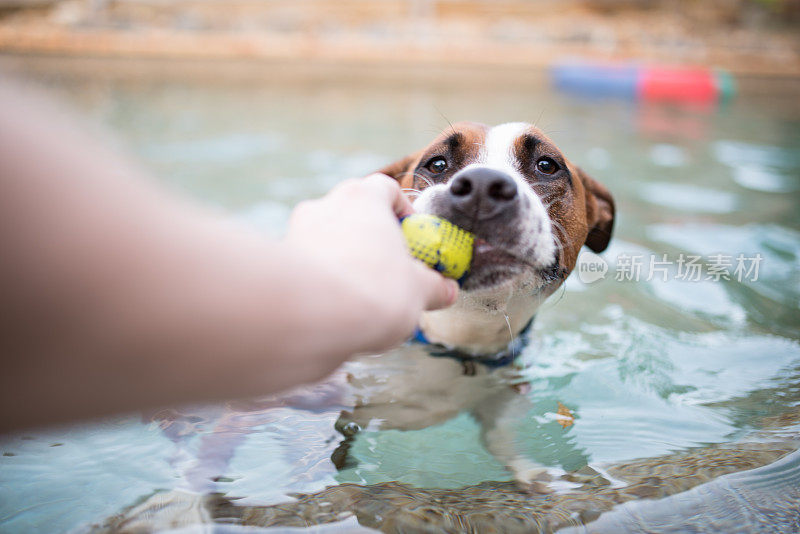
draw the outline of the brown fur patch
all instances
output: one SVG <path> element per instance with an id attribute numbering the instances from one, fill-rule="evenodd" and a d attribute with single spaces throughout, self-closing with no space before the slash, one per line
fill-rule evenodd
<path id="1" fill-rule="evenodd" d="M 476 160 L 485 141 L 487 126 L 482 124 L 470 122 L 458 122 L 445 130 L 429 145 L 421 150 L 392 163 L 378 171 L 392 177 L 398 181 L 403 188 L 423 190 L 432 183 L 444 183 L 457 171 Z M 448 161 L 448 169 L 440 175 L 434 175 L 426 171 L 422 166 L 433 158 L 439 156 L 445 157 Z"/>

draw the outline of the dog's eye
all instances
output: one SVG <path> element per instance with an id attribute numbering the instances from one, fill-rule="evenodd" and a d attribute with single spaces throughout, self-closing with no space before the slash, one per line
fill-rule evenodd
<path id="1" fill-rule="evenodd" d="M 446 159 L 443 157 L 435 157 L 428 162 L 425 166 L 426 169 L 435 174 L 443 173 L 447 168 L 448 165 Z"/>
<path id="2" fill-rule="evenodd" d="M 555 173 L 559 168 L 558 164 L 551 159 L 546 157 L 539 159 L 536 165 L 537 170 L 547 175 L 551 175 Z"/>

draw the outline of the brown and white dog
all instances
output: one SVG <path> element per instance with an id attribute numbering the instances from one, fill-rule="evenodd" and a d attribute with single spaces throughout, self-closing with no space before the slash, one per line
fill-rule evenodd
<path id="1" fill-rule="evenodd" d="M 438 215 L 475 234 L 477 239 L 471 272 L 463 282 L 461 297 L 451 309 L 424 314 L 420 327 L 427 339 L 473 354 L 491 354 L 503 349 L 531 320 L 541 303 L 557 289 L 574 267 L 581 247 L 585 244 L 595 252 L 602 252 L 608 245 L 614 220 L 614 202 L 608 190 L 567 159 L 553 142 L 540 130 L 526 123 L 509 123 L 491 127 L 477 123 L 461 122 L 441 134 L 427 147 L 388 166 L 380 171 L 395 178 L 415 198 L 414 207 L 419 212 Z"/>
<path id="2" fill-rule="evenodd" d="M 477 235 L 472 268 L 463 282 L 458 302 L 450 308 L 423 314 L 419 327 L 427 341 L 453 349 L 446 358 L 436 357 L 430 346 L 412 344 L 387 353 L 355 360 L 346 366 L 353 407 L 342 412 L 335 427 L 346 437 L 332 457 L 338 468 L 350 465 L 349 446 L 359 430 L 416 430 L 444 422 L 466 412 L 480 425 L 483 445 L 525 486 L 535 482 L 547 469 L 521 451 L 516 433 L 521 421 L 530 421 L 531 400 L 521 392 L 520 378 L 512 368 L 497 368 L 492 359 L 501 353 L 507 362 L 509 342 L 516 340 L 542 304 L 564 281 L 575 266 L 582 245 L 601 253 L 609 243 L 615 215 L 614 201 L 607 189 L 574 165 L 542 131 L 526 123 L 510 123 L 492 127 L 462 121 L 442 133 L 429 146 L 380 170 L 395 179 L 413 197 L 416 211 L 440 216 Z M 564 437 L 563 448 L 575 447 Z"/>
<path id="3" fill-rule="evenodd" d="M 584 244 L 597 253 L 607 248 L 614 220 L 614 202 L 608 190 L 570 162 L 547 136 L 527 123 L 511 123 L 493 127 L 466 122 L 453 125 L 425 148 L 382 169 L 408 191 L 418 212 L 436 214 L 477 235 L 473 266 L 463 284 L 458 302 L 451 308 L 424 314 L 419 326 L 428 340 L 454 349 L 465 358 L 432 357 L 428 346 L 413 343 L 382 354 L 362 357 L 347 363 L 341 371 L 321 384 L 300 389 L 288 395 L 247 404 L 220 417 L 215 431 L 202 439 L 197 462 L 183 475 L 193 491 L 214 491 L 213 479 L 224 474 L 237 446 L 253 426 L 272 420 L 277 407 L 290 406 L 298 408 L 344 406 L 335 426 L 346 437 L 331 457 L 338 468 L 353 464 L 348 451 L 359 430 L 416 430 L 445 422 L 462 413 L 469 413 L 480 426 L 482 443 L 524 486 L 535 481 L 546 469 L 518 448 L 516 434 L 520 421 L 527 420 L 532 406 L 512 369 L 483 365 L 505 349 L 530 321 L 543 301 L 562 284 L 575 265 L 579 251 Z M 575 447 L 566 438 L 561 447 Z"/>

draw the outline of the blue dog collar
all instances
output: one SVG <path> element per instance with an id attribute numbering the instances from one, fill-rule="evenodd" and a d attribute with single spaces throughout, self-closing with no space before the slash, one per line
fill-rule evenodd
<path id="1" fill-rule="evenodd" d="M 456 349 L 449 348 L 443 345 L 429 341 L 418 326 L 409 342 L 425 345 L 430 356 L 451 358 L 463 363 L 469 362 L 474 363 L 479 363 L 493 369 L 503 367 L 512 363 L 521 353 L 528 343 L 527 335 L 533 323 L 533 317 L 525 326 L 517 337 L 513 339 L 505 349 L 495 355 L 489 356 L 476 356 L 470 355 Z"/>

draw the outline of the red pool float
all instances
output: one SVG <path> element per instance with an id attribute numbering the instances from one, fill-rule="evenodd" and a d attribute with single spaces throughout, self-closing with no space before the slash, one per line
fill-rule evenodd
<path id="1" fill-rule="evenodd" d="M 703 68 L 657 67 L 650 67 L 641 69 L 638 81 L 637 90 L 639 97 L 645 100 L 660 101 L 677 101 L 708 102 L 716 100 L 720 94 L 715 74 L 712 70 Z"/>
<path id="2" fill-rule="evenodd" d="M 551 69 L 551 75 L 556 86 L 563 90 L 591 97 L 614 97 L 655 101 L 664 101 L 702 103 L 710 103 L 731 97 L 736 92 L 732 76 L 727 72 L 711 68 L 687 66 L 657 66 L 626 63 L 582 62 L 569 61 L 555 64 Z"/>

